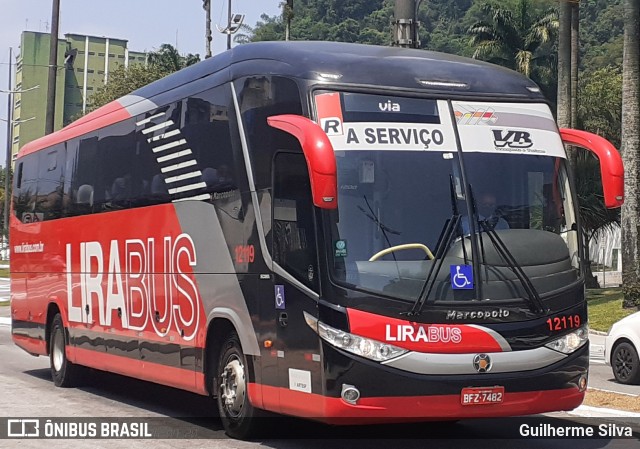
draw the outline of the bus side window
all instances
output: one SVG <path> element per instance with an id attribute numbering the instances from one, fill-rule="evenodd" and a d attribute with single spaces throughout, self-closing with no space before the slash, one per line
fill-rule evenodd
<path id="1" fill-rule="evenodd" d="M 313 209 L 308 171 L 304 156 L 300 153 L 278 153 L 275 158 L 274 167 L 274 198 L 272 215 L 273 219 L 273 259 L 297 279 L 314 290 L 318 291 L 317 258 Z"/>
<path id="2" fill-rule="evenodd" d="M 229 126 L 229 107 L 231 103 L 230 92 L 228 85 L 221 85 L 185 99 L 183 103 L 184 113 L 184 125 L 181 130 L 201 170 L 199 181 L 205 185 L 198 193 L 228 192 L 238 188 L 237 181 L 234 175 L 244 170 L 234 159 L 231 142 L 231 134 Z"/>
<path id="3" fill-rule="evenodd" d="M 63 201 L 63 171 L 65 164 L 65 144 L 59 144 L 38 154 L 39 161 L 38 166 L 37 199 L 35 206 L 35 214 L 42 220 L 47 220 L 57 218 L 61 218 L 63 215 L 62 205 Z"/>
<path id="4" fill-rule="evenodd" d="M 19 164 L 16 185 L 13 193 L 14 209 L 14 213 L 19 220 L 25 223 L 29 223 L 37 221 L 37 217 L 34 212 L 35 212 L 38 165 L 38 153 L 33 153 L 23 158 Z"/>

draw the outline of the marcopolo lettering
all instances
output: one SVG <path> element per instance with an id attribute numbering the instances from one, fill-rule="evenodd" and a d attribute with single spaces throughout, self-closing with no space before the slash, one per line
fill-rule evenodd
<path id="1" fill-rule="evenodd" d="M 500 309 L 496 310 L 478 310 L 468 311 L 448 310 L 446 316 L 447 320 L 480 319 L 490 319 L 505 318 L 510 315 L 510 311 L 505 309 Z"/>

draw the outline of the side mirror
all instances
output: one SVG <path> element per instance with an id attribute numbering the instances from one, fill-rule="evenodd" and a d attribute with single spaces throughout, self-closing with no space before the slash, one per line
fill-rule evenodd
<path id="1" fill-rule="evenodd" d="M 306 159 L 309 174 L 314 206 L 325 209 L 337 209 L 337 171 L 334 150 L 326 134 L 319 125 L 308 118 L 296 115 L 279 115 L 266 118 L 270 126 L 286 132 L 292 135 L 299 141 Z"/>
<path id="2" fill-rule="evenodd" d="M 624 170 L 621 156 L 615 147 L 607 140 L 602 137 L 592 133 L 579 130 L 562 128 L 560 131 L 561 138 L 565 144 L 577 146 L 593 152 L 598 158 L 600 164 L 604 198 L 604 203 L 607 208 L 614 208 L 621 207 L 624 201 Z"/>

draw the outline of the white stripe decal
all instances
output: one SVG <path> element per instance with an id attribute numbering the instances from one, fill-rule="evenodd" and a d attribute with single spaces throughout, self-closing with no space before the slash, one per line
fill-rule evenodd
<path id="1" fill-rule="evenodd" d="M 171 202 L 178 202 L 192 200 L 207 200 L 211 199 L 211 195 L 209 194 L 201 194 L 203 195 L 199 195 L 191 197 L 176 199 Z"/>
<path id="2" fill-rule="evenodd" d="M 191 166 L 195 165 L 198 163 L 194 160 L 189 160 L 177 164 L 161 168 L 161 172 L 164 173 L 177 170 Z"/>
<path id="3" fill-rule="evenodd" d="M 143 130 L 142 129 L 142 134 L 147 134 L 155 131 L 161 129 L 166 128 L 173 125 L 174 123 L 171 119 L 167 121 L 162 123 Z"/>
<path id="4" fill-rule="evenodd" d="M 170 160 L 185 156 L 192 154 L 192 153 L 191 149 L 187 149 L 182 151 L 170 154 L 157 158 L 157 161 L 160 163 Z"/>
<path id="5" fill-rule="evenodd" d="M 180 134 L 180 129 L 175 129 L 177 130 L 172 130 L 154 137 L 147 139 L 149 143 L 160 140 L 164 139 Z"/>
<path id="6" fill-rule="evenodd" d="M 187 143 L 185 139 L 181 139 L 176 141 L 175 141 L 156 147 L 152 148 L 152 152 L 156 153 L 185 144 Z"/>
<path id="7" fill-rule="evenodd" d="M 171 189 L 167 189 L 170 194 L 174 194 L 198 189 L 205 188 L 207 187 L 206 183 L 202 182 L 194 184 L 192 184 L 175 188 Z"/>
<path id="8" fill-rule="evenodd" d="M 156 114 L 140 121 L 138 122 L 136 122 L 136 126 L 141 126 L 148 123 L 154 119 L 165 115 L 166 113 L 167 112 L 163 112 Z"/>
<path id="9" fill-rule="evenodd" d="M 165 179 L 165 183 L 168 184 L 192 178 L 201 176 L 202 174 L 200 170 L 196 171 L 177 176 L 171 177 Z"/>

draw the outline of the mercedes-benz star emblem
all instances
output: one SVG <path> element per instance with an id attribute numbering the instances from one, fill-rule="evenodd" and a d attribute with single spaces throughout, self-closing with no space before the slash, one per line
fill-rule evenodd
<path id="1" fill-rule="evenodd" d="M 486 354 L 477 354 L 473 360 L 473 365 L 475 369 L 478 373 L 485 373 L 490 371 L 492 367 L 492 362 L 490 357 Z"/>

